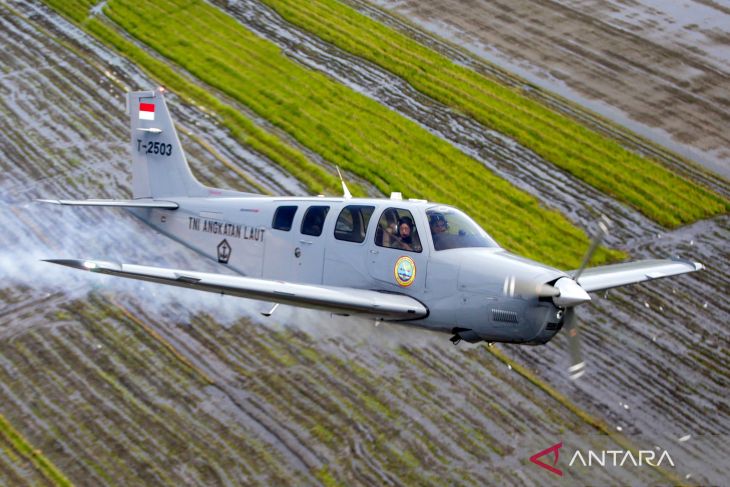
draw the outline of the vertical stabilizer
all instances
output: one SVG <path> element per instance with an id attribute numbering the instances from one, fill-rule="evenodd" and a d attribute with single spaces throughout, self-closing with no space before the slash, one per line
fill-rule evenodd
<path id="1" fill-rule="evenodd" d="M 133 198 L 157 198 L 181 196 L 191 197 L 208 195 L 208 189 L 196 180 L 191 172 L 161 90 L 133 92 L 127 94 L 127 110 L 130 116 L 133 187 Z"/>

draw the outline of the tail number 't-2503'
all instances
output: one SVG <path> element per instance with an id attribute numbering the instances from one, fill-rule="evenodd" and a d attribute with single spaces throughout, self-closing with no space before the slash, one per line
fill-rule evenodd
<path id="1" fill-rule="evenodd" d="M 157 154 L 166 156 L 170 156 L 172 152 L 172 145 L 170 144 L 159 142 L 158 141 L 152 142 L 142 143 L 141 139 L 137 139 L 138 152 L 142 152 L 146 154 Z"/>

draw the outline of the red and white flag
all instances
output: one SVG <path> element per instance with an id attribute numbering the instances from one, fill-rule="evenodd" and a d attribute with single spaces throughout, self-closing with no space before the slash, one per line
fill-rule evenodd
<path id="1" fill-rule="evenodd" d="M 139 108 L 139 120 L 154 120 L 155 116 L 155 105 L 151 103 L 140 103 Z"/>

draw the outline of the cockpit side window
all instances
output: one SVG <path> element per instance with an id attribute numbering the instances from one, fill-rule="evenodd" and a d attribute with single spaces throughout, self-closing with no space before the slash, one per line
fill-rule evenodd
<path id="1" fill-rule="evenodd" d="M 301 224 L 301 233 L 305 235 L 316 236 L 320 236 L 322 233 L 326 217 L 330 208 L 329 206 L 310 206 L 307 210 Z"/>
<path id="2" fill-rule="evenodd" d="M 297 206 L 281 206 L 276 209 L 273 219 L 271 228 L 284 231 L 290 231 L 294 217 L 298 208 Z"/>
<path id="3" fill-rule="evenodd" d="M 339 215 L 335 225 L 334 235 L 336 239 L 350 242 L 361 243 L 365 240 L 368 225 L 374 210 L 374 206 L 350 205 L 343 208 Z"/>
<path id="4" fill-rule="evenodd" d="M 388 208 L 382 213 L 376 229 L 375 240 L 375 244 L 381 247 L 397 249 L 414 252 L 421 252 L 422 248 L 416 225 L 410 211 L 404 209 L 392 208 Z"/>
<path id="5" fill-rule="evenodd" d="M 435 250 L 444 250 L 457 248 L 480 247 L 498 247 L 488 234 L 464 213 L 451 207 L 435 207 L 426 211 Z"/>

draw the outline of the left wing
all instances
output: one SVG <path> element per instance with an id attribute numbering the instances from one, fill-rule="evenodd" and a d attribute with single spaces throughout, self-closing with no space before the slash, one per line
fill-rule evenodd
<path id="1" fill-rule="evenodd" d="M 586 292 L 594 292 L 630 284 L 701 270 L 705 267 L 700 263 L 679 259 L 647 260 L 595 267 L 586 269 L 580 275 L 577 282 Z"/>
<path id="2" fill-rule="evenodd" d="M 93 199 L 81 200 L 63 200 L 41 199 L 37 200 L 38 202 L 58 205 L 77 206 L 96 206 L 113 207 L 136 208 L 154 208 L 176 210 L 179 206 L 177 203 L 170 201 L 145 198 L 146 199 L 124 200 Z"/>
<path id="3" fill-rule="evenodd" d="M 46 260 L 49 262 L 88 271 L 224 294 L 328 311 L 339 314 L 363 314 L 386 320 L 413 320 L 426 317 L 429 313 L 428 308 L 416 299 L 402 294 L 369 290 L 307 284 L 299 284 L 239 276 L 233 276 L 137 265 L 85 260 Z"/>

